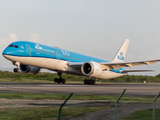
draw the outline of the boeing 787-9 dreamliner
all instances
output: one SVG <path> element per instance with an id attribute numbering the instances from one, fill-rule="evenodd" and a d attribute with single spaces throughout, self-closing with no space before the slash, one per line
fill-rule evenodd
<path id="1" fill-rule="evenodd" d="M 42 68 L 48 69 L 54 71 L 58 73 L 59 78 L 55 78 L 54 81 L 56 82 L 65 84 L 65 79 L 62 78 L 62 73 L 70 74 L 87 76 L 89 78 L 84 80 L 84 84 L 95 84 L 95 79 L 92 78 L 101 79 L 109 79 L 119 77 L 125 75 L 129 72 L 135 72 L 150 71 L 148 70 L 125 70 L 124 67 L 128 67 L 132 68 L 133 66 L 144 65 L 149 65 L 153 63 L 156 63 L 160 61 L 160 59 L 151 60 L 135 61 L 127 61 L 129 62 L 124 61 L 129 42 L 127 38 L 120 49 L 112 61 L 108 61 L 101 59 L 73 52 L 55 47 L 53 47 L 37 43 L 26 41 L 17 41 L 10 44 L 2 53 L 5 58 L 11 61 L 12 61 L 12 63 L 18 67 L 14 68 L 14 72 L 18 72 L 19 70 L 24 73 L 28 73 L 37 74 L 40 70 Z"/>

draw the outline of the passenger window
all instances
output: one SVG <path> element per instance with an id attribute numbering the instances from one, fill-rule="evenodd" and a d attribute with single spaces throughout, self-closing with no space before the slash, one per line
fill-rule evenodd
<path id="1" fill-rule="evenodd" d="M 9 45 L 8 47 L 13 47 L 13 45 Z"/>
<path id="2" fill-rule="evenodd" d="M 18 48 L 18 46 L 16 45 L 13 47 Z"/>

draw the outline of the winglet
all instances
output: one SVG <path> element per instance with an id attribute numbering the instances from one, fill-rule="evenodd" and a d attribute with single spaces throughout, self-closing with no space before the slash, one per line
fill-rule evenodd
<path id="1" fill-rule="evenodd" d="M 116 55 L 112 62 L 123 62 L 125 58 L 128 46 L 130 40 L 128 39 L 126 39 L 122 46 Z"/>

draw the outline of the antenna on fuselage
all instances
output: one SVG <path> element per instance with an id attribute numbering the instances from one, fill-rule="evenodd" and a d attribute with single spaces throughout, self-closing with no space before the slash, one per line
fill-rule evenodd
<path id="1" fill-rule="evenodd" d="M 56 46 L 54 47 L 60 49 L 60 47 Z"/>

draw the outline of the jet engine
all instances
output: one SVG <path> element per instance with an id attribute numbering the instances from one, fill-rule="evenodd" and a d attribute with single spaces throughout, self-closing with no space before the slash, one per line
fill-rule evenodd
<path id="1" fill-rule="evenodd" d="M 83 64 L 81 68 L 82 73 L 87 76 L 96 77 L 100 76 L 102 73 L 102 69 L 99 63 L 93 62 L 87 62 Z"/>
<path id="2" fill-rule="evenodd" d="M 40 70 L 40 68 L 32 66 L 21 64 L 20 63 L 19 67 L 21 71 L 21 72 L 31 74 L 37 74 Z"/>

